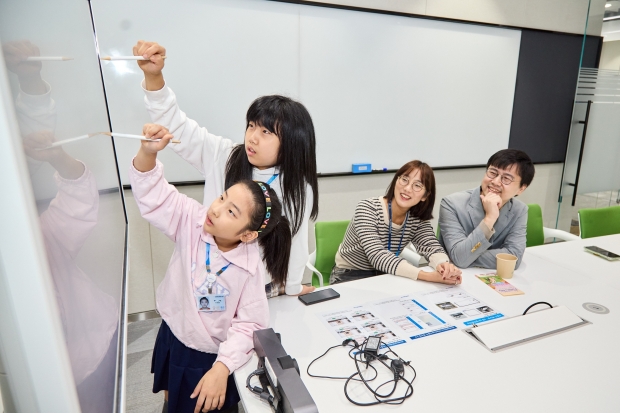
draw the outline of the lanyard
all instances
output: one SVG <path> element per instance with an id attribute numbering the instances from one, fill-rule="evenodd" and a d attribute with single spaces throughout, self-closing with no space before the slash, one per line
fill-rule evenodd
<path id="1" fill-rule="evenodd" d="M 206 242 L 206 261 L 205 263 L 207 272 L 210 274 L 211 273 L 210 264 L 210 244 Z M 218 270 L 216 273 L 217 276 L 220 276 L 230 265 L 230 263 Z"/>
<path id="2" fill-rule="evenodd" d="M 392 222 L 392 215 L 391 200 L 388 201 L 389 221 L 388 246 L 388 250 L 391 251 L 391 244 Z M 405 232 L 409 213 L 409 211 L 407 211 L 403 226 L 401 231 L 401 235 L 397 252 L 394 254 L 398 257 L 400 253 L 402 244 L 403 237 Z"/>
<path id="3" fill-rule="evenodd" d="M 270 185 L 279 175 L 280 174 L 273 174 L 271 178 L 266 182 L 268 184 L 266 185 Z"/>
<path id="4" fill-rule="evenodd" d="M 211 273 L 210 262 L 210 245 L 207 241 L 206 246 L 206 258 L 205 262 L 206 270 L 208 274 L 205 280 L 196 290 L 200 292 L 206 283 L 210 295 L 212 287 L 216 280 L 216 276 L 219 276 L 232 264 L 230 263 L 223 267 L 218 271 L 214 274 Z M 192 276 L 192 286 L 194 286 L 194 281 Z"/>

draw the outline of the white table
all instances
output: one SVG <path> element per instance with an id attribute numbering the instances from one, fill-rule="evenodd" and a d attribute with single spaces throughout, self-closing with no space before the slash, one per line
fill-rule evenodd
<path id="1" fill-rule="evenodd" d="M 489 270 L 473 269 L 464 270 L 463 289 L 509 316 L 520 315 L 528 305 L 537 301 L 547 301 L 554 305 L 564 305 L 593 324 L 494 353 L 490 352 L 461 331 L 452 331 L 394 347 L 396 352 L 416 368 L 418 376 L 414 384 L 415 394 L 400 406 L 381 405 L 365 409 L 353 405 L 344 397 L 342 381 L 311 378 L 306 373 L 306 368 L 311 360 L 323 353 L 328 347 L 339 343 L 321 323 L 315 314 L 388 297 L 437 288 L 436 284 L 412 281 L 401 277 L 386 275 L 332 286 L 341 294 L 341 298 L 306 307 L 295 297 L 279 297 L 269 300 L 272 328 L 282 334 L 282 343 L 287 352 L 299 362 L 302 378 L 321 412 L 401 411 L 434 412 L 456 411 L 463 412 L 620 412 L 620 354 L 616 340 L 620 339 L 620 298 L 616 289 L 608 287 L 599 280 L 530 253 L 528 248 L 523 263 L 510 282 L 526 293 L 520 296 L 503 297 L 474 277 Z M 346 357 L 346 349 L 333 349 L 330 358 L 313 365 L 313 373 L 348 376 L 354 371 L 353 362 Z M 248 413 L 269 412 L 270 408 L 245 389 L 245 378 L 257 367 L 256 355 L 235 373 L 242 400 Z M 593 302 L 604 305 L 611 310 L 610 314 L 602 315 L 591 313 L 582 308 L 583 302 Z M 562 254 L 562 247 L 572 249 L 569 242 L 552 246 L 553 253 Z M 363 397 L 365 392 L 357 390 L 356 396 Z"/>
<path id="2" fill-rule="evenodd" d="M 567 242 L 563 242 L 536 247 L 529 248 L 527 252 L 531 255 L 535 255 L 560 266 L 580 273 L 592 279 L 599 280 L 605 285 L 620 289 L 620 261 L 609 261 L 584 251 L 584 247 L 594 245 L 610 251 L 620 255 L 620 234 L 578 240 Z"/>

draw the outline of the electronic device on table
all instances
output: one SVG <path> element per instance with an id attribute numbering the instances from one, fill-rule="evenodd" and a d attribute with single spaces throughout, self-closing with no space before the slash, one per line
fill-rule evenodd
<path id="1" fill-rule="evenodd" d="M 620 255 L 614 253 L 599 247 L 595 246 L 588 246 L 584 247 L 585 251 L 593 254 L 610 261 L 620 260 Z"/>
<path id="2" fill-rule="evenodd" d="M 254 347 L 259 359 L 258 369 L 248 376 L 246 386 L 250 391 L 260 396 L 260 398 L 269 404 L 276 413 L 318 413 L 318 409 L 315 403 L 300 377 L 297 361 L 288 355 L 281 344 L 279 334 L 275 333 L 272 328 L 255 331 L 253 335 Z M 252 386 L 250 382 L 255 375 L 259 378 L 261 386 Z"/>
<path id="3" fill-rule="evenodd" d="M 310 305 L 340 297 L 340 294 L 331 288 L 327 288 L 322 290 L 317 291 L 304 295 L 298 296 L 299 300 L 303 302 L 306 305 Z"/>

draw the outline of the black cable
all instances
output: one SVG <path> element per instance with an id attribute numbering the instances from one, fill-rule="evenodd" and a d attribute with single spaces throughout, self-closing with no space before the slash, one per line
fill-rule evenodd
<path id="1" fill-rule="evenodd" d="M 398 397 L 390 398 L 394 393 L 397 386 L 397 379 L 388 380 L 380 385 L 375 389 L 372 389 L 368 384 L 366 380 L 364 380 L 359 369 L 359 363 L 364 361 L 360 359 L 356 359 L 356 368 L 364 384 L 373 395 L 377 401 L 368 403 L 357 402 L 350 398 L 347 391 L 347 388 L 349 381 L 345 382 L 345 397 L 354 404 L 360 406 L 370 406 L 380 404 L 402 404 L 405 400 L 413 394 L 413 389 L 412 384 L 418 374 L 413 367 L 406 363 L 412 370 L 414 374 L 413 379 L 409 381 L 404 378 L 404 374 L 401 376 L 403 380 L 407 385 L 407 389 L 404 396 Z M 387 394 L 381 394 L 377 391 L 384 386 L 389 384 L 394 382 L 394 385 L 391 391 Z M 385 363 L 383 358 L 367 353 L 365 357 L 369 357 L 369 355 L 380 362 L 393 372 L 392 368 Z M 398 360 L 401 360 L 399 356 L 388 347 L 388 352 L 394 353 Z"/>
<path id="2" fill-rule="evenodd" d="M 271 395 L 266 387 L 252 386 L 250 382 L 252 377 L 257 376 L 265 375 L 265 371 L 261 369 L 257 369 L 248 376 L 246 380 L 246 387 L 252 392 L 258 395 L 263 400 L 273 406 L 274 397 Z"/>
<path id="3" fill-rule="evenodd" d="M 366 339 L 361 346 L 355 345 L 349 351 L 349 357 L 353 359 L 356 367 L 356 372 L 347 377 L 339 377 L 315 375 L 310 372 L 310 366 L 333 349 L 348 344 L 348 342 L 328 348 L 324 353 L 310 362 L 307 369 L 307 373 L 310 377 L 340 380 L 346 380 L 344 384 L 344 389 L 345 397 L 352 403 L 359 406 L 370 406 L 380 404 L 402 404 L 405 400 L 413 395 L 414 390 L 412 384 L 418 374 L 410 363 L 403 360 L 388 346 L 386 346 L 388 352 L 381 354 L 365 351 L 365 346 L 368 340 Z M 376 401 L 367 403 L 364 403 L 353 400 L 348 394 L 348 386 L 351 381 L 355 381 L 362 382 L 367 389 L 371 392 Z M 369 383 L 378 378 L 378 371 L 371 363 L 377 361 L 382 364 L 393 373 L 394 378 L 383 383 L 373 389 Z M 396 391 L 399 381 L 405 382 L 407 386 L 404 395 L 399 397 L 392 397 Z M 371 378 L 364 377 L 362 370 L 360 368 L 360 363 L 373 369 L 375 373 Z M 405 378 L 405 366 L 409 367 L 413 373 L 413 377 L 410 381 Z M 381 388 L 393 383 L 392 389 L 385 393 L 380 392 Z M 394 359 L 387 355 L 391 353 L 396 357 Z M 360 350 L 352 355 L 351 354 L 355 349 Z M 390 361 L 390 366 L 385 362 Z"/>
<path id="4" fill-rule="evenodd" d="M 309 364 L 307 368 L 307 372 L 308 376 L 316 378 L 335 379 L 340 379 L 345 380 L 350 378 L 348 377 L 339 377 L 329 376 L 315 375 L 310 372 L 310 367 L 313 363 L 327 354 L 331 350 L 338 347 L 343 347 L 339 344 L 331 347 L 326 350 L 323 354 L 312 360 Z M 356 346 L 350 349 L 348 353 L 349 357 L 353 359 L 354 357 L 351 356 L 352 351 L 353 351 L 358 347 Z M 375 372 L 375 376 L 372 380 L 377 377 L 377 372 L 374 366 L 370 366 Z M 356 381 L 362 381 L 359 379 L 352 379 Z"/>
<path id="5" fill-rule="evenodd" d="M 526 309 L 523 313 L 522 315 L 526 315 L 529 310 L 533 307 L 540 304 L 544 304 L 549 306 L 550 308 L 554 308 L 553 307 L 550 303 L 540 301 L 542 302 L 537 302 L 533 304 L 532 304 L 528 307 Z"/>

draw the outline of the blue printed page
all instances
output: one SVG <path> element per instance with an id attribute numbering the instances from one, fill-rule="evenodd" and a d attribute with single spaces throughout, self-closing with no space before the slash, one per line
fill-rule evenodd
<path id="1" fill-rule="evenodd" d="M 504 315 L 474 297 L 457 285 L 437 290 L 433 290 L 389 298 L 370 302 L 357 306 L 317 314 L 325 326 L 340 340 L 351 338 L 360 343 L 370 336 L 380 336 L 383 345 L 393 346 L 432 336 L 449 331 L 466 328 L 476 324 L 480 324 L 503 317 Z"/>

